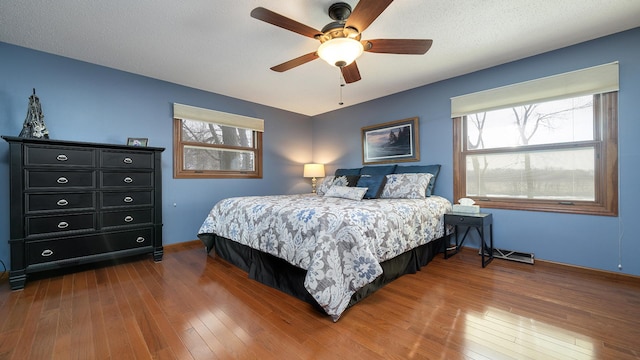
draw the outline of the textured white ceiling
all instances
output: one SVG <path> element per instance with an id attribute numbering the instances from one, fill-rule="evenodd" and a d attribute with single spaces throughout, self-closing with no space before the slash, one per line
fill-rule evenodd
<path id="1" fill-rule="evenodd" d="M 0 41 L 80 60 L 307 115 L 316 115 L 339 108 L 339 70 L 318 59 L 283 73 L 272 72 L 270 67 L 315 50 L 320 42 L 249 17 L 249 13 L 254 7 L 262 6 L 317 29 L 330 22 L 327 9 L 335 0 L 132 0 L 89 1 L 85 0 L 1 0 L 0 5 Z M 363 80 L 343 87 L 343 106 L 348 106 L 474 71 L 640 26 L 640 0 L 399 0 L 392 3 L 363 34 L 363 39 L 390 38 L 433 38 L 433 46 L 425 56 L 364 53 L 357 62 Z M 354 8 L 357 0 L 346 0 Z"/>

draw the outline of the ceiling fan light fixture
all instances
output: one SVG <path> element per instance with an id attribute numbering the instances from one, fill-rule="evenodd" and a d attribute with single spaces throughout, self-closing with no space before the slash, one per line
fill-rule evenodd
<path id="1" fill-rule="evenodd" d="M 344 37 L 340 38 L 334 38 L 324 42 L 320 46 L 317 51 L 319 57 L 332 66 L 342 67 L 347 66 L 357 59 L 363 52 L 364 48 L 360 41 L 351 38 Z"/>

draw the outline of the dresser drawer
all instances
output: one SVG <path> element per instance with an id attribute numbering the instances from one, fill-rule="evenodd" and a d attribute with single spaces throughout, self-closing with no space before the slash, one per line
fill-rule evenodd
<path id="1" fill-rule="evenodd" d="M 152 187 L 152 172 L 115 172 L 103 171 L 101 174 L 101 185 L 104 187 Z"/>
<path id="2" fill-rule="evenodd" d="M 67 214 L 52 216 L 26 217 L 26 223 L 27 237 L 36 235 L 40 235 L 60 232 L 77 231 L 84 230 L 88 231 L 95 230 L 96 226 L 95 215 L 92 213 L 84 213 L 80 214 Z"/>
<path id="3" fill-rule="evenodd" d="M 151 224 L 153 217 L 153 209 L 141 209 L 137 210 L 126 210 L 111 212 L 105 212 L 101 213 L 101 226 L 104 228 L 108 227 L 132 225 Z"/>
<path id="4" fill-rule="evenodd" d="M 95 150 L 91 149 L 72 148 L 52 146 L 43 146 L 27 145 L 25 148 L 25 155 L 24 160 L 26 166 L 41 165 L 70 166 L 95 166 Z"/>
<path id="5" fill-rule="evenodd" d="M 123 206 L 153 205 L 152 198 L 153 191 L 119 191 L 115 192 L 101 192 L 101 205 L 103 208 Z"/>
<path id="6" fill-rule="evenodd" d="M 95 209 L 95 192 L 86 192 L 74 193 L 61 192 L 57 193 L 26 193 L 26 213 L 41 211 L 69 210 L 88 209 Z"/>
<path id="7" fill-rule="evenodd" d="M 101 150 L 100 157 L 102 167 L 132 168 L 149 169 L 153 168 L 153 153 L 146 153 L 126 151 L 121 151 Z"/>
<path id="8" fill-rule="evenodd" d="M 83 236 L 72 236 L 53 240 L 33 241 L 26 243 L 26 256 L 29 264 L 38 264 L 62 260 L 71 260 L 87 256 L 107 253 L 116 251 L 147 247 L 153 247 L 153 233 L 151 228 L 144 228 L 127 231 L 87 235 Z"/>
<path id="9" fill-rule="evenodd" d="M 26 176 L 26 185 L 27 189 L 42 188 L 95 188 L 95 172 L 90 170 L 84 171 L 56 171 L 34 170 L 25 170 Z"/>

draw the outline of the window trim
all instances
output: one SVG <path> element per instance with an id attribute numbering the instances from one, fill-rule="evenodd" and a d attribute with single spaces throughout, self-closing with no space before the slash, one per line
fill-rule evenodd
<path id="1" fill-rule="evenodd" d="M 565 201 L 515 198 L 488 198 L 471 196 L 466 196 L 466 155 L 464 147 L 463 116 L 453 117 L 453 135 L 454 199 L 470 197 L 482 208 L 508 209 L 596 215 L 611 216 L 618 216 L 618 91 L 594 95 L 594 111 L 600 119 L 595 122 L 601 125 L 595 129 L 601 140 L 595 140 L 600 144 L 595 146 L 597 163 L 595 168 L 596 186 L 595 201 Z M 593 141 L 577 143 L 576 146 L 588 144 L 593 144 Z M 562 146 L 548 146 L 546 148 L 561 148 Z M 479 154 L 478 150 L 469 154 Z M 491 150 L 485 152 L 496 153 Z"/>
<path id="2" fill-rule="evenodd" d="M 173 165 L 174 171 L 174 178 L 262 178 L 263 170 L 263 160 L 262 153 L 263 149 L 262 132 L 254 129 L 252 130 L 254 135 L 254 148 L 221 145 L 209 146 L 206 144 L 182 141 L 182 118 L 174 117 L 173 135 L 174 161 Z M 190 146 L 209 147 L 217 149 L 236 149 L 254 151 L 256 171 L 241 171 L 219 170 L 184 170 L 184 152 L 183 154 L 184 146 Z M 196 121 L 210 122 L 215 123 L 215 121 L 197 119 Z M 226 126 L 234 126 L 227 124 L 222 124 Z"/>

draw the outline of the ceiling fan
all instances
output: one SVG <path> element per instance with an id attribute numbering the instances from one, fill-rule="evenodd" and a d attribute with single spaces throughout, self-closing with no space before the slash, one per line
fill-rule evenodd
<path id="1" fill-rule="evenodd" d="M 349 4 L 342 2 L 332 4 L 328 10 L 329 17 L 335 21 L 326 25 L 320 31 L 262 7 L 257 7 L 251 11 L 251 17 L 320 41 L 321 44 L 317 50 L 272 67 L 272 71 L 283 72 L 316 59 L 320 57 L 331 65 L 339 67 L 346 83 L 352 83 L 362 79 L 355 60 L 364 52 L 396 54 L 411 54 L 418 55 L 425 54 L 432 45 L 432 40 L 420 39 L 387 39 L 361 40 L 362 33 L 394 0 L 360 0 L 353 10 Z"/>

